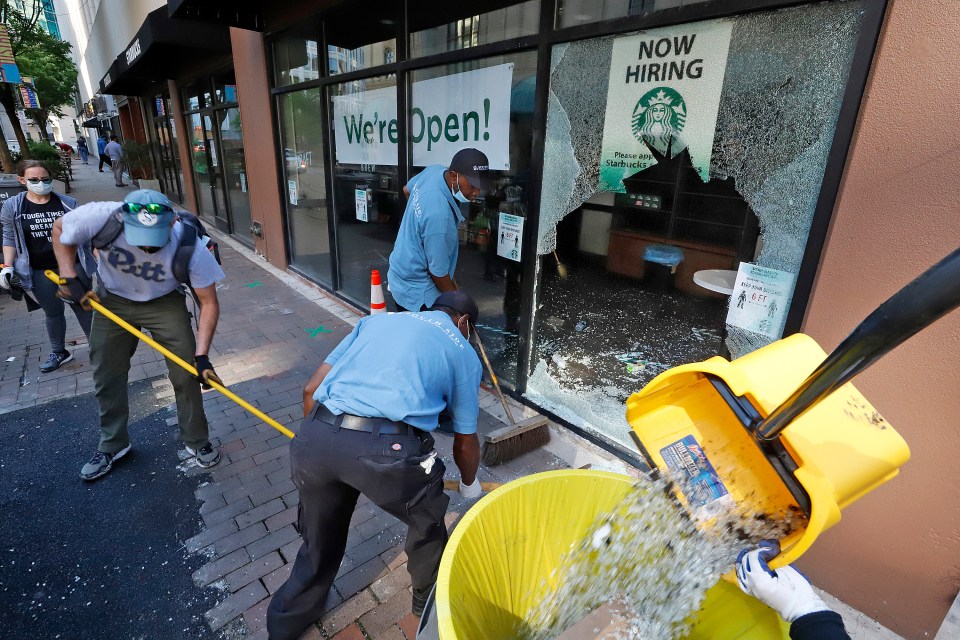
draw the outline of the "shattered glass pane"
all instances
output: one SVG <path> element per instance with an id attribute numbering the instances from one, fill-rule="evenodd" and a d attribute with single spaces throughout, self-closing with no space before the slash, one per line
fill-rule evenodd
<path id="1" fill-rule="evenodd" d="M 683 249 L 688 268 L 709 253 L 703 246 L 713 245 L 733 270 L 740 260 L 797 275 L 802 261 L 863 16 L 863 0 L 826 2 L 729 18 L 732 27 L 707 184 L 697 187 L 712 194 L 687 209 L 711 223 L 699 224 L 674 211 L 661 222 L 623 210 L 620 194 L 597 192 L 613 36 L 566 43 L 553 48 L 538 245 L 540 282 L 535 309 L 532 369 L 526 396 L 564 418 L 633 449 L 623 411 L 626 398 L 666 368 L 723 354 L 735 359 L 774 340 L 725 324 L 728 298 L 676 281 L 678 270 L 658 271 L 637 257 L 638 266 L 623 267 L 624 253 L 614 239 L 646 244 L 660 238 Z M 722 198 L 734 204 L 740 227 L 732 228 L 722 216 L 733 215 L 710 204 Z M 678 161 L 677 176 L 690 169 Z M 731 227 L 730 237 L 721 237 L 724 227 Z M 677 193 L 682 192 L 683 178 L 677 178 Z"/>

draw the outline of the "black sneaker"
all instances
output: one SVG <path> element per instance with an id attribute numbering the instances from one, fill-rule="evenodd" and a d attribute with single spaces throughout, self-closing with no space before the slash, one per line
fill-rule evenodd
<path id="1" fill-rule="evenodd" d="M 194 456 L 197 462 L 201 467 L 208 468 L 212 467 L 219 463 L 220 459 L 220 455 L 217 449 L 213 447 L 209 441 L 206 445 L 198 450 L 194 450 L 187 445 L 186 449 L 188 453 Z"/>
<path id="2" fill-rule="evenodd" d="M 113 463 L 131 450 L 129 443 L 126 447 L 115 453 L 111 454 L 98 451 L 92 459 L 87 463 L 83 467 L 80 474 L 81 479 L 91 481 L 99 478 L 107 474 L 111 469 Z"/>
<path id="3" fill-rule="evenodd" d="M 72 360 L 73 358 L 72 354 L 66 350 L 60 353 L 51 353 L 45 363 L 40 366 L 40 371 L 46 373 L 54 371 L 64 364 Z"/>
<path id="4" fill-rule="evenodd" d="M 432 584 L 422 589 L 413 588 L 412 603 L 412 613 L 419 618 L 422 614 L 427 603 L 434 588 L 435 584 Z"/>

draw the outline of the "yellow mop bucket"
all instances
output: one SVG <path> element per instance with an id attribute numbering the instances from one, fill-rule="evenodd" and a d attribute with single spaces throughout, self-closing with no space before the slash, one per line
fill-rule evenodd
<path id="1" fill-rule="evenodd" d="M 770 564 L 779 567 L 800 557 L 823 531 L 838 522 L 842 509 L 896 475 L 909 458 L 909 447 L 890 425 L 848 381 L 894 347 L 960 304 L 960 249 L 918 277 L 873 312 L 828 357 L 812 338 L 798 333 L 730 362 L 720 356 L 664 372 L 627 400 L 627 417 L 634 440 L 651 466 L 678 481 L 678 497 L 698 521 L 707 522 L 731 506 L 745 515 L 791 523 L 781 542 L 782 554 Z"/>
<path id="2" fill-rule="evenodd" d="M 600 515 L 614 509 L 632 487 L 634 480 L 624 475 L 588 470 L 565 470 L 539 473 L 512 482 L 486 496 L 466 514 L 453 533 L 441 561 L 435 593 L 439 638 L 445 640 L 497 639 L 514 637 L 547 593 L 557 586 L 551 583 L 553 574 L 566 553 L 583 540 Z M 789 638 L 788 629 L 775 612 L 729 583 L 721 581 L 709 591 L 692 630 L 686 637 L 691 640 L 768 640 Z"/>

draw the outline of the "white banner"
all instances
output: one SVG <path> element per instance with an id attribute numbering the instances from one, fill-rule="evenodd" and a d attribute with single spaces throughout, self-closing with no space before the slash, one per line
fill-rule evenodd
<path id="1" fill-rule="evenodd" d="M 478 148 L 488 156 L 491 170 L 509 170 L 509 126 L 513 63 L 416 82 L 413 84 L 410 135 L 413 145 L 413 165 L 447 164 L 457 151 L 466 147 Z M 398 134 L 395 86 L 334 97 L 334 130 L 336 161 L 346 164 L 397 165 Z"/>
<path id="2" fill-rule="evenodd" d="M 704 181 L 709 180 L 709 168 L 732 27 L 731 22 L 718 20 L 652 30 L 616 39 L 613 44 L 601 157 L 599 190 L 623 193 L 627 191 L 622 181 L 650 166 L 657 164 L 657 157 L 671 159 L 688 149 L 693 164 Z"/>

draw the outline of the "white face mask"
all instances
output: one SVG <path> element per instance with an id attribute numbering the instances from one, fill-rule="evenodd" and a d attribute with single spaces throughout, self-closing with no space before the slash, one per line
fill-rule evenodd
<path id="1" fill-rule="evenodd" d="M 469 203 L 470 199 L 465 196 L 460 188 L 459 177 L 458 173 L 455 183 L 456 185 L 456 189 L 453 193 L 454 198 L 458 201 L 462 203 Z"/>
<path id="2" fill-rule="evenodd" d="M 470 325 L 469 319 L 467 320 L 466 327 L 466 338 L 469 342 L 471 336 Z M 462 330 L 461 327 L 460 322 L 467 319 L 467 317 L 461 315 L 460 319 L 458 319 L 457 325 L 458 329 Z"/>
<path id="3" fill-rule="evenodd" d="M 49 183 L 39 182 L 35 184 L 28 181 L 26 184 L 28 190 L 35 194 L 40 195 L 47 195 L 53 191 L 53 186 L 52 182 Z"/>

